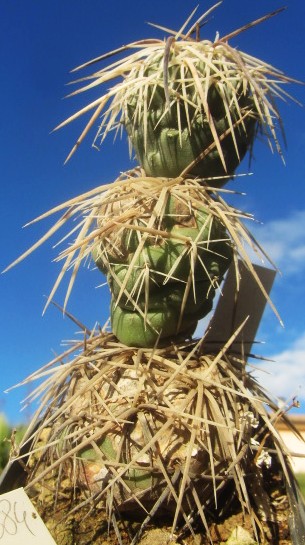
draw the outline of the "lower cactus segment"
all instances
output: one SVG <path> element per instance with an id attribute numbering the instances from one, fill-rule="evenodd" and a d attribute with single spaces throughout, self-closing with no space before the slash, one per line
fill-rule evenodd
<path id="1" fill-rule="evenodd" d="M 241 509 L 243 517 L 249 517 L 250 523 L 247 528 L 256 543 L 275 543 L 269 540 L 271 523 L 276 528 L 273 492 L 268 491 L 266 485 L 274 471 L 277 479 L 277 496 L 282 504 L 285 493 L 281 475 L 290 470 L 286 451 L 274 426 L 275 416 L 264 408 L 274 406 L 252 375 L 246 371 L 243 355 L 235 353 L 205 353 L 204 344 L 174 342 L 162 348 L 144 349 L 129 348 L 117 342 L 113 334 L 86 330 L 85 341 L 76 344 L 73 356 L 71 348 L 48 365 L 49 378 L 35 389 L 29 399 L 36 399 L 38 387 L 43 400 L 29 428 L 30 451 L 24 486 L 41 511 L 51 506 L 51 519 L 57 508 L 62 522 L 63 507 L 73 513 L 84 507 L 102 520 L 106 520 L 105 533 L 112 526 L 118 526 L 120 517 L 124 520 L 123 536 L 128 519 L 137 520 L 137 526 L 130 526 L 132 544 L 136 545 L 154 517 L 165 520 L 171 535 L 201 528 L 203 543 L 215 543 L 210 534 L 215 526 L 215 515 L 222 518 Z M 41 379 L 41 369 L 28 380 Z M 268 513 L 272 513 L 272 519 L 265 520 Z M 84 543 L 70 539 L 69 543 Z M 58 538 L 57 543 L 67 543 Z"/>
<path id="2" fill-rule="evenodd" d="M 120 341 L 129 346 L 148 347 L 154 346 L 159 340 L 172 338 L 177 335 L 187 337 L 194 333 L 199 319 L 203 318 L 212 308 L 212 301 L 217 288 L 230 264 L 233 252 L 230 239 L 222 222 L 208 207 L 198 200 L 197 192 L 188 192 L 187 197 L 180 193 L 168 190 L 165 194 L 160 206 L 160 195 L 154 200 L 149 195 L 142 205 L 142 212 L 137 217 L 137 222 L 130 222 L 118 231 L 113 230 L 106 242 L 98 243 L 93 252 L 93 257 L 98 267 L 106 274 L 112 296 L 111 313 L 112 329 Z M 117 214 L 121 204 L 118 200 L 116 204 Z M 98 220 L 100 228 L 104 219 Z"/>

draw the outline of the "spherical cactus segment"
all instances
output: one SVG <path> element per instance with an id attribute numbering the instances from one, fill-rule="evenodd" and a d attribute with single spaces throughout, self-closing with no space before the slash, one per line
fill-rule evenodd
<path id="1" fill-rule="evenodd" d="M 81 346 L 79 342 L 63 367 L 63 354 L 59 355 L 53 366 L 54 377 L 43 385 L 43 400 L 36 419 L 27 469 L 27 492 L 45 509 L 54 513 L 54 494 L 61 521 L 63 504 L 74 510 L 94 504 L 97 513 L 103 511 L 111 524 L 114 519 L 113 514 L 129 517 L 140 524 L 155 515 L 160 518 L 164 517 L 173 534 L 188 520 L 192 530 L 199 520 L 207 527 L 215 524 L 215 509 L 220 503 L 223 514 L 222 497 L 234 497 L 234 507 L 242 510 L 242 517 L 249 512 L 254 527 L 264 515 L 251 486 L 249 495 L 249 475 L 262 476 L 263 470 L 258 461 L 261 454 L 276 464 L 279 458 L 285 468 L 285 457 L 279 454 L 279 439 L 268 410 L 269 400 L 253 376 L 245 370 L 245 362 L 241 354 L 219 353 L 206 353 L 197 342 L 174 342 L 162 347 L 147 349 L 130 348 L 117 342 L 114 335 L 98 331 L 89 333 Z M 265 494 L 264 499 L 272 513 L 272 498 Z"/>
<path id="2" fill-rule="evenodd" d="M 159 176 L 171 178 L 187 174 L 203 178 L 218 177 L 218 185 L 222 186 L 232 175 L 253 143 L 258 132 L 282 155 L 278 134 L 282 132 L 280 115 L 277 106 L 277 100 L 291 98 L 283 88 L 288 83 L 297 82 L 269 64 L 230 45 L 229 40 L 248 28 L 269 18 L 275 12 L 223 37 L 218 36 L 212 41 L 192 35 L 197 24 L 190 24 L 191 18 L 186 21 L 183 33 L 169 30 L 164 39 L 151 39 L 138 41 L 96 58 L 75 69 L 79 70 L 102 62 L 116 54 L 123 53 L 122 58 L 103 66 L 84 78 L 78 79 L 73 83 L 90 80 L 70 95 L 78 94 L 99 86 L 104 87 L 99 97 L 84 107 L 58 126 L 57 129 L 91 110 L 93 114 L 69 155 L 69 159 L 100 116 L 101 120 L 94 142 L 95 147 L 101 145 L 109 133 L 125 126 L 136 155 L 147 176 Z M 198 29 L 204 19 L 200 17 Z M 187 31 L 188 22 L 192 31 Z"/>
<path id="3" fill-rule="evenodd" d="M 198 48 L 198 58 L 206 57 L 206 61 L 194 60 L 193 71 L 179 64 L 180 60 L 174 53 L 170 56 L 168 74 L 171 95 L 173 99 L 171 105 L 167 103 L 164 86 L 164 72 L 160 71 L 160 63 L 151 62 L 143 76 L 158 81 L 158 85 L 148 87 L 146 100 L 149 104 L 144 120 L 141 116 L 137 115 L 139 96 L 131 96 L 127 106 L 124 123 L 132 144 L 135 150 L 137 158 L 147 175 L 174 178 L 182 174 L 191 164 L 196 163 L 187 173 L 201 178 L 218 177 L 214 184 L 223 185 L 233 173 L 253 143 L 258 117 L 255 113 L 256 108 L 248 87 L 243 87 L 238 73 L 231 73 L 229 79 L 225 72 L 210 73 L 210 60 L 224 66 L 227 61 L 221 48 L 210 49 L 205 44 Z M 198 93 L 206 98 L 200 110 L 198 105 Z M 196 162 L 202 153 L 204 157 Z M 193 77 L 196 70 L 196 79 Z"/>
<path id="4" fill-rule="evenodd" d="M 214 215 L 193 196 L 193 200 L 174 193 L 169 192 L 162 204 L 162 214 L 156 215 L 157 203 L 143 206 L 143 222 L 146 215 L 150 218 L 155 216 L 159 229 L 154 232 L 154 236 L 144 236 L 137 238 L 135 230 L 126 227 L 121 230 L 119 236 L 114 231 L 108 238 L 108 245 L 101 244 L 94 249 L 92 254 L 99 269 L 106 274 L 112 297 L 111 310 L 111 322 L 113 331 L 119 340 L 128 346 L 145 347 L 154 346 L 157 342 L 172 339 L 176 335 L 190 337 L 195 331 L 198 321 L 210 312 L 215 292 L 231 262 L 232 256 L 231 241 L 221 220 Z"/>
<path id="5" fill-rule="evenodd" d="M 264 261 L 273 265 L 268 256 L 256 242 L 244 223 L 245 218 L 253 220 L 253 215 L 244 213 L 228 204 L 222 197 L 222 192 L 235 193 L 233 191 L 214 188 L 201 180 L 192 178 L 176 178 L 147 177 L 139 167 L 120 175 L 114 182 L 99 187 L 65 203 L 43 215 L 40 219 L 60 210 L 65 211 L 62 217 L 65 224 L 71 222 L 71 228 L 65 236 L 69 243 L 64 251 L 60 252 L 57 260 L 63 260 L 62 269 L 47 300 L 46 307 L 50 304 L 64 276 L 70 272 L 71 276 L 64 304 L 66 306 L 82 262 L 93 259 L 100 270 L 107 278 L 116 305 L 128 311 L 135 310 L 145 314 L 148 310 L 150 295 L 152 304 L 155 308 L 154 296 L 159 292 L 163 299 L 169 296 L 169 303 L 174 307 L 178 292 L 184 292 L 181 308 L 181 320 L 188 307 L 191 292 L 195 293 L 192 304 L 197 311 L 207 300 L 212 298 L 228 268 L 234 253 L 234 268 L 238 279 L 238 260 L 244 263 L 278 317 L 277 312 L 259 280 L 252 264 L 247 247 L 252 249 Z M 62 226 L 62 221 L 58 222 L 41 240 L 45 239 Z M 29 250 L 11 265 L 12 266 L 28 255 Z M 173 291 L 171 296 L 163 290 L 166 286 Z M 75 228 L 74 217 L 82 218 Z M 204 282 L 209 282 L 208 298 Z"/>

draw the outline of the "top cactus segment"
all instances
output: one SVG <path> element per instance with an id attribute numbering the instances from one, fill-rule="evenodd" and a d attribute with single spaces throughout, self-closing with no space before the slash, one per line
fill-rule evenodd
<path id="1" fill-rule="evenodd" d="M 212 176 L 221 178 L 217 183 L 224 183 L 223 176 L 233 173 L 253 141 L 257 122 L 256 107 L 247 87 L 243 87 L 238 74 L 233 73 L 231 78 L 225 82 L 225 73 L 216 66 L 216 58 L 225 53 L 220 53 L 221 45 L 214 49 L 209 42 L 201 43 L 201 47 L 192 52 L 192 46 L 188 45 L 190 55 L 185 61 L 181 58 L 179 48 L 176 55 L 174 44 L 168 52 L 168 90 L 164 85 L 165 72 L 163 54 L 155 64 L 150 64 L 144 74 L 148 80 L 151 74 L 158 80 L 160 84 L 147 87 L 147 112 L 139 108 L 139 98 L 136 92 L 127 103 L 127 110 L 123 121 L 139 161 L 147 175 L 173 178 L 177 177 L 187 169 L 190 174 L 205 178 Z M 212 63 L 203 60 L 204 56 L 211 57 Z M 207 153 L 200 159 L 200 155 L 205 149 Z M 179 100 L 179 96 L 184 96 L 184 102 Z"/>
<path id="2" fill-rule="evenodd" d="M 171 177 L 194 173 L 198 177 L 231 175 L 251 145 L 258 128 L 281 154 L 275 123 L 280 117 L 275 104 L 275 99 L 290 96 L 281 88 L 281 84 L 294 81 L 272 66 L 230 46 L 228 42 L 229 38 L 281 11 L 274 12 L 222 38 L 216 37 L 215 41 L 199 40 L 198 31 L 204 18 L 221 3 L 220 1 L 186 30 L 194 11 L 178 32 L 165 29 L 170 36 L 165 40 L 152 39 L 135 42 L 97 58 L 75 69 L 83 68 L 125 51 L 127 55 L 77 82 L 90 81 L 71 95 L 91 89 L 114 80 L 120 80 L 98 98 L 60 124 L 57 129 L 91 110 L 95 111 L 66 160 L 72 155 L 97 119 L 101 116 L 101 123 L 94 141 L 101 144 L 110 131 L 125 126 L 142 167 L 147 175 Z M 197 29 L 196 39 L 191 38 Z"/>

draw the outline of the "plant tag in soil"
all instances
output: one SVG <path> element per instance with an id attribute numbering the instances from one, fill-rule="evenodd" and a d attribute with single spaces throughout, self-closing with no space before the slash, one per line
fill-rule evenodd
<path id="1" fill-rule="evenodd" d="M 19 488 L 10 492 L 0 495 L 0 545 L 42 545 L 57 545 L 36 510 L 23 488 Z"/>

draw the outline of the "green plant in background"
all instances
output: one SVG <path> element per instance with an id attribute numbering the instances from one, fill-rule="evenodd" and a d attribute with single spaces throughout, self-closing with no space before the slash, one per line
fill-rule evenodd
<path id="1" fill-rule="evenodd" d="M 10 440 L 10 429 L 7 421 L 4 415 L 5 414 L 0 414 L 0 470 L 2 470 L 7 462 L 9 457 L 10 447 L 9 438 Z"/>
<path id="2" fill-rule="evenodd" d="M 0 415 L 0 471 L 4 468 L 9 459 L 10 452 L 13 448 L 18 453 L 18 447 L 21 442 L 26 429 L 26 425 L 19 425 L 13 428 L 9 424 L 4 414 L 2 412 Z"/>
<path id="3" fill-rule="evenodd" d="M 14 263 L 18 262 L 68 222 L 73 221 L 73 226 L 67 235 L 72 241 L 58 256 L 63 265 L 48 300 L 49 304 L 65 274 L 72 271 L 64 306 L 67 302 L 81 263 L 91 257 L 107 279 L 111 294 L 111 333 L 106 328 L 90 331 L 83 326 L 84 338 L 23 382 L 44 378 L 30 396 L 43 398 L 24 439 L 31 445 L 27 490 L 43 505 L 56 498 L 71 497 L 73 509 L 91 505 L 112 524 L 120 542 L 119 517 L 136 513 L 141 525 L 131 541 L 134 545 L 155 517 L 166 514 L 173 535 L 177 528 L 194 533 L 194 522 L 199 518 L 211 542 L 210 517 L 214 511 L 224 517 L 230 502 L 222 501 L 227 490 L 249 520 L 254 542 L 266 542 L 269 524 L 277 523 L 269 514 L 275 509 L 274 498 L 266 493 L 264 482 L 273 456 L 277 470 L 282 467 L 288 480 L 287 452 L 275 429 L 275 422 L 280 416 L 271 400 L 246 370 L 247 354 L 229 351 L 243 323 L 219 352 L 207 351 L 203 340 L 191 339 L 198 321 L 211 310 L 214 296 L 230 264 L 234 267 L 238 284 L 240 278 L 239 261 L 243 262 L 264 294 L 268 298 L 244 246 L 249 245 L 262 257 L 267 257 L 242 222 L 253 217 L 228 205 L 224 197 L 230 191 L 224 188 L 259 132 L 281 153 L 277 132 L 281 121 L 275 102 L 288 96 L 282 85 L 293 80 L 268 64 L 231 47 L 228 41 L 246 27 L 214 41 L 200 40 L 200 25 L 216 5 L 192 24 L 193 13 L 177 33 L 165 28 L 169 37 L 164 40 L 142 40 L 95 59 L 80 68 L 102 61 L 118 53 L 126 53 L 124 57 L 80 80 L 86 82 L 79 92 L 106 84 L 107 89 L 99 98 L 66 120 L 60 127 L 91 110 L 95 110 L 69 158 L 100 115 L 101 121 L 95 141 L 103 140 L 110 131 L 125 127 L 140 166 L 122 174 L 113 183 L 99 187 L 63 203 L 34 221 L 62 211 L 61 217 L 43 237 Z M 265 404 L 274 410 L 270 417 Z M 257 24 L 275 13 L 249 25 Z M 284 495 L 283 481 L 279 492 Z"/>

